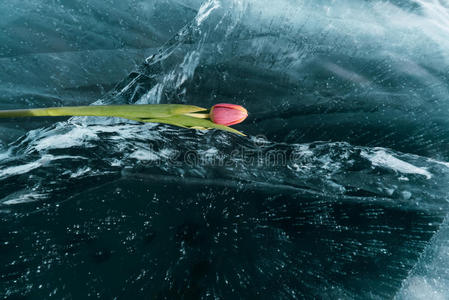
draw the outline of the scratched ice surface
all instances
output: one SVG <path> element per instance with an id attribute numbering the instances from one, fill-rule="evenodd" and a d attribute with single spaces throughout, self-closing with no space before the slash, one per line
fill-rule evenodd
<path id="1" fill-rule="evenodd" d="M 123 103 L 187 103 L 208 107 L 218 102 L 240 103 L 251 112 L 247 122 L 235 127 L 248 134 L 248 138 L 217 131 L 204 132 L 110 118 L 52 118 L 0 120 L 0 298 L 143 298 L 226 299 L 242 298 L 445 299 L 449 296 L 449 217 L 449 3 L 445 1 L 286 1 L 245 0 L 159 1 L 6 1 L 0 4 L 0 109 L 64 105 Z"/>

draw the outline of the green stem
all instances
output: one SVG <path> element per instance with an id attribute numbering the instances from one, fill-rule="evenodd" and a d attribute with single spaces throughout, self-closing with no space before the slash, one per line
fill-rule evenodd
<path id="1" fill-rule="evenodd" d="M 31 109 L 9 110 L 0 110 L 0 118 L 21 117 L 52 116 L 105 116 L 129 118 L 133 119 L 140 118 L 163 118 L 170 117 L 174 115 L 180 115 L 202 111 L 206 111 L 206 109 L 196 106 L 172 104 L 148 104 L 144 105 L 112 105 L 90 106 L 79 106 L 57 107 Z"/>

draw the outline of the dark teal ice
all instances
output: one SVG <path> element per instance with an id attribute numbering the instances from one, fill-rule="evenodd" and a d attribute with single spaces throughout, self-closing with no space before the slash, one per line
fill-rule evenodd
<path id="1" fill-rule="evenodd" d="M 140 124 L 122 119 L 86 117 L 0 120 L 0 299 L 313 299 L 447 299 L 449 295 L 449 74 L 449 2 L 429 0 L 402 1 L 232 0 L 154 0 L 62 1 L 12 0 L 0 2 L 0 109 L 28 108 L 66 105 L 176 103 L 209 107 L 222 101 L 242 105 L 251 113 L 245 122 L 234 127 L 246 133 L 248 138 L 217 131 L 203 132 L 156 124 Z"/>

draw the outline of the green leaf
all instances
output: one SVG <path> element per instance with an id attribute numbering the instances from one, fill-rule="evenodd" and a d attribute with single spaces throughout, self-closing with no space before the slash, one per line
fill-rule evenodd
<path id="1" fill-rule="evenodd" d="M 146 122 L 161 123 L 173 125 L 177 126 L 190 128 L 195 127 L 200 127 L 208 129 L 217 129 L 234 133 L 240 135 L 247 136 L 241 132 L 230 127 L 213 123 L 210 119 L 201 119 L 193 117 L 181 115 L 177 115 L 167 118 L 142 119 L 142 122 Z"/>

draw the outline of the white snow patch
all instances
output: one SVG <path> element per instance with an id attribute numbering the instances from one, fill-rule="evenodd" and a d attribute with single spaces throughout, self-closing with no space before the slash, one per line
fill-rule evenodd
<path id="1" fill-rule="evenodd" d="M 21 165 L 9 167 L 2 170 L 0 170 L 0 179 L 10 176 L 18 175 L 30 172 L 31 171 L 44 165 L 45 165 L 51 161 L 55 160 L 64 159 L 85 159 L 85 158 L 78 156 L 58 156 L 56 157 L 52 155 L 44 155 L 39 159 L 33 162 L 28 163 Z"/>
<path id="2" fill-rule="evenodd" d="M 32 162 L 22 165 L 17 166 L 9 167 L 3 170 L 0 170 L 0 179 L 4 177 L 26 173 L 41 166 L 42 164 L 42 159 L 37 160 L 39 161 Z"/>
<path id="3" fill-rule="evenodd" d="M 38 151 L 46 150 L 51 149 L 59 149 L 68 148 L 76 146 L 86 146 L 86 140 L 97 140 L 98 138 L 97 134 L 91 129 L 87 127 L 75 127 L 71 130 L 63 134 L 59 134 L 46 137 L 40 140 L 34 145 L 34 149 Z"/>
<path id="4" fill-rule="evenodd" d="M 407 279 L 407 289 L 401 294 L 395 298 L 398 299 L 421 300 L 426 300 L 430 299 L 435 300 L 443 300 L 447 299 L 447 295 L 445 295 L 439 287 L 435 286 L 438 283 L 431 280 L 429 281 L 426 277 L 422 276 L 416 276 Z"/>
<path id="5" fill-rule="evenodd" d="M 210 0 L 201 6 L 195 19 L 196 21 L 197 26 L 201 25 L 202 22 L 210 15 L 212 11 L 220 7 L 220 2 L 216 0 Z"/>
<path id="6" fill-rule="evenodd" d="M 28 193 L 23 193 L 23 191 L 20 191 L 20 192 L 10 195 L 0 200 L 0 203 L 4 205 L 10 205 L 27 203 L 37 201 L 46 198 L 47 196 L 46 194 L 32 193 L 34 192 Z"/>
<path id="7" fill-rule="evenodd" d="M 78 169 L 78 170 L 70 175 L 71 178 L 76 178 L 84 175 L 91 172 L 93 170 L 89 167 L 85 167 Z"/>
<path id="8" fill-rule="evenodd" d="M 160 158 L 155 152 L 147 150 L 140 149 L 131 153 L 129 157 L 132 158 L 139 160 L 154 161 L 159 159 Z"/>
<path id="9" fill-rule="evenodd" d="M 391 169 L 404 174 L 417 174 L 422 175 L 429 179 L 432 177 L 432 174 L 425 169 L 417 167 L 409 163 L 399 159 L 387 153 L 383 150 L 378 150 L 373 153 L 368 153 L 365 151 L 361 151 L 361 156 L 371 161 L 374 166 L 377 166 Z"/>

